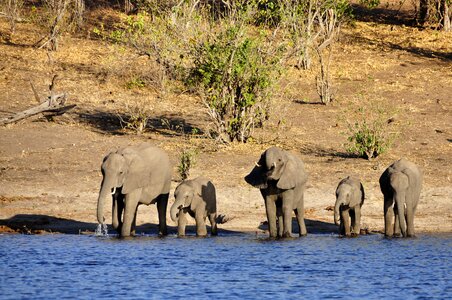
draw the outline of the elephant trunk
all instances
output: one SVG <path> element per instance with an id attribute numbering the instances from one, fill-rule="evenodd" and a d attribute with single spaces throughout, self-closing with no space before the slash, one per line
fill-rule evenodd
<path id="1" fill-rule="evenodd" d="M 170 211 L 170 215 L 173 222 L 177 222 L 178 218 L 178 214 L 179 210 L 183 207 L 184 201 L 183 197 L 182 199 L 176 199 L 176 200 L 172 206 Z"/>
<path id="2" fill-rule="evenodd" d="M 344 202 L 339 200 L 339 198 L 336 202 L 334 210 L 334 221 L 336 225 L 340 225 L 340 207 L 343 203 Z"/>
<path id="3" fill-rule="evenodd" d="M 115 186 L 112 184 L 107 184 L 109 183 L 105 178 L 102 182 L 101 188 L 99 194 L 97 208 L 97 219 L 99 224 L 105 224 L 104 208 L 105 202 L 106 202 L 108 197 L 111 196 L 111 189 Z"/>

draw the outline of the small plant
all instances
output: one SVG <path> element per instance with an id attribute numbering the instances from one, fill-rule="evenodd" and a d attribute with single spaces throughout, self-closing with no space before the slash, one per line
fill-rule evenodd
<path id="1" fill-rule="evenodd" d="M 352 135 L 348 137 L 349 146 L 347 148 L 348 152 L 356 154 L 360 157 L 367 159 L 372 159 L 385 152 L 389 148 L 391 144 L 389 140 L 385 138 L 380 130 L 364 121 L 363 123 L 356 123 L 352 126 L 348 127 Z"/>
<path id="2" fill-rule="evenodd" d="M 354 154 L 369 160 L 376 157 L 385 152 L 391 147 L 396 135 L 391 129 L 391 120 L 384 116 L 387 114 L 382 109 L 378 109 L 376 113 L 371 111 L 367 113 L 362 107 L 358 110 L 361 114 L 358 120 L 353 123 L 348 123 L 348 135 L 346 148 L 347 152 Z"/>
<path id="3" fill-rule="evenodd" d="M 122 127 L 133 130 L 139 134 L 143 133 L 147 126 L 152 110 L 151 104 L 147 101 L 143 100 L 137 100 L 132 102 L 126 102 L 125 106 L 125 110 L 124 117 L 118 114 Z"/>
<path id="4" fill-rule="evenodd" d="M 198 153 L 199 152 L 195 149 L 185 149 L 181 151 L 178 168 L 178 171 L 182 181 L 188 178 L 190 173 L 190 169 L 196 164 L 196 157 Z"/>
<path id="5" fill-rule="evenodd" d="M 127 81 L 126 85 L 127 89 L 129 89 L 142 88 L 146 86 L 146 82 L 142 78 L 138 77 L 134 77 Z"/>

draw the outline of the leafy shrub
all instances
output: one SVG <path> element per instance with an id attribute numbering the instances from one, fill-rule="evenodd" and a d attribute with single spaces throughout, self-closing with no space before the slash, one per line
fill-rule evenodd
<path id="1" fill-rule="evenodd" d="M 181 178 L 181 180 L 184 180 L 188 178 L 190 173 L 190 169 L 196 164 L 196 157 L 198 153 L 196 149 L 183 149 L 180 155 L 178 169 L 179 174 Z"/>
<path id="2" fill-rule="evenodd" d="M 192 54 L 194 58 L 194 65 L 191 70 L 189 78 L 189 83 L 196 88 L 202 98 L 215 125 L 215 132 L 218 138 L 225 142 L 231 142 L 235 140 L 245 143 L 252 133 L 254 128 L 261 126 L 268 117 L 268 98 L 271 87 L 278 78 L 280 63 L 280 51 L 269 53 L 264 51 L 266 46 L 259 37 L 246 36 L 246 31 L 243 26 L 231 23 L 227 25 L 223 31 L 213 36 L 207 41 L 195 47 Z"/>
<path id="3" fill-rule="evenodd" d="M 346 148 L 347 152 L 358 155 L 358 156 L 369 160 L 376 157 L 385 152 L 390 148 L 396 136 L 395 132 L 391 131 L 392 121 L 385 116 L 386 112 L 382 109 L 378 109 L 375 111 L 367 111 L 361 107 L 359 111 L 361 114 L 358 120 L 353 123 L 354 124 L 348 123 L 348 135 Z"/>

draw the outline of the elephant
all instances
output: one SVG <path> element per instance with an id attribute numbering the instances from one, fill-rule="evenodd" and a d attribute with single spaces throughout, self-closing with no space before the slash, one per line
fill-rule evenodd
<path id="1" fill-rule="evenodd" d="M 359 179 L 349 176 L 340 181 L 336 190 L 336 199 L 334 211 L 334 221 L 336 225 L 339 225 L 339 234 L 347 236 L 358 236 L 360 232 L 361 208 L 364 202 L 365 195 L 363 186 Z"/>
<path id="2" fill-rule="evenodd" d="M 401 158 L 393 163 L 384 171 L 379 180 L 381 192 L 384 194 L 384 199 L 385 236 L 390 237 L 400 235 L 400 230 L 403 237 L 414 237 L 414 216 L 420 196 L 422 186 L 423 176 L 422 172 L 417 165 L 403 158 Z M 391 223 L 394 218 L 394 225 Z"/>
<path id="3" fill-rule="evenodd" d="M 186 217 L 187 213 L 196 220 L 196 232 L 197 236 L 206 236 L 207 232 L 205 220 L 208 216 L 211 226 L 211 235 L 217 235 L 217 225 L 216 220 L 217 216 L 216 205 L 216 191 L 212 182 L 208 179 L 204 177 L 198 177 L 192 180 L 185 180 L 177 186 L 174 193 L 175 201 L 170 210 L 170 216 L 173 221 L 178 223 L 178 236 L 184 236 L 187 221 Z"/>
<path id="4" fill-rule="evenodd" d="M 157 204 L 158 215 L 159 219 L 159 236 L 167 235 L 166 215 L 171 181 L 172 169 L 168 155 L 161 149 L 148 143 L 144 143 L 138 145 L 125 147 L 110 153 L 104 159 L 101 167 L 103 178 L 98 198 L 97 213 L 97 219 L 100 224 L 105 224 L 104 209 L 104 205 L 111 194 L 113 199 L 112 220 L 112 227 L 117 230 L 121 237 L 127 237 L 135 234 L 136 215 L 139 204 Z"/>
<path id="5" fill-rule="evenodd" d="M 256 165 L 249 174 L 245 177 L 245 181 L 249 184 L 259 189 L 265 202 L 267 218 L 269 227 L 269 234 L 271 238 L 280 237 L 291 237 L 292 229 L 292 211 L 295 211 L 299 228 L 299 235 L 303 236 L 307 234 L 304 218 L 304 193 L 308 176 L 303 163 L 298 157 L 291 153 L 276 147 L 271 147 L 264 151 Z"/>

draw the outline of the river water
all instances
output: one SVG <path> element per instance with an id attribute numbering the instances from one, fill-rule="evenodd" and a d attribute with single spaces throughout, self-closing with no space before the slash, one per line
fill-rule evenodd
<path id="1" fill-rule="evenodd" d="M 177 299 L 188 297 L 192 299 L 322 299 L 326 298 L 367 299 L 452 299 L 452 234 L 428 235 L 424 233 L 413 239 L 386 239 L 379 235 L 370 235 L 357 238 L 339 238 L 335 235 L 325 234 L 311 234 L 306 237 L 289 240 L 269 240 L 262 236 L 240 233 L 222 235 L 212 238 L 187 238 L 142 236 L 127 240 L 120 240 L 114 237 L 102 237 L 83 235 L 0 235 L 0 299 Z"/>

